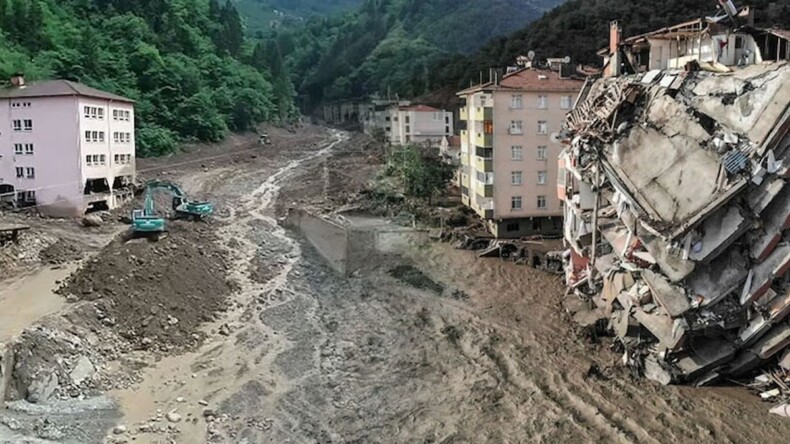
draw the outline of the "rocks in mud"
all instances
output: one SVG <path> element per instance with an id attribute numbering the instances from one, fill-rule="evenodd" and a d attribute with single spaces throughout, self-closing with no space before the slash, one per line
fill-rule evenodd
<path id="1" fill-rule="evenodd" d="M 102 226 L 104 222 L 100 216 L 95 214 L 90 214 L 84 216 L 81 221 L 82 225 L 86 227 L 97 227 Z"/>
<path id="2" fill-rule="evenodd" d="M 77 364 L 71 372 L 70 377 L 72 381 L 75 385 L 79 385 L 84 381 L 92 377 L 95 372 L 95 368 L 89 359 L 84 356 L 82 356 L 78 359 Z"/>
<path id="3" fill-rule="evenodd" d="M 27 389 L 27 400 L 32 403 L 43 404 L 52 399 L 59 386 L 58 376 L 54 372 L 48 374 L 42 375 L 32 381 L 32 382 Z"/>
<path id="4" fill-rule="evenodd" d="M 220 328 L 218 333 L 223 336 L 229 336 L 231 333 L 230 326 L 229 328 L 228 324 L 222 324 Z"/>
<path id="5" fill-rule="evenodd" d="M 182 416 L 174 411 L 170 411 L 172 412 L 168 412 L 165 416 L 168 421 L 173 423 L 177 423 L 181 421 L 182 420 Z"/>
<path id="6" fill-rule="evenodd" d="M 112 431 L 114 435 L 119 435 L 123 434 L 127 432 L 127 427 L 123 425 L 119 425 L 115 427 L 114 427 Z"/>

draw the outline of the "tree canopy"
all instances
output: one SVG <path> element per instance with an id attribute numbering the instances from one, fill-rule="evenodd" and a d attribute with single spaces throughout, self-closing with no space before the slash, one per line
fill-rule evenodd
<path id="1" fill-rule="evenodd" d="M 281 54 L 269 54 L 256 60 L 253 55 L 262 51 L 247 40 L 241 19 L 233 3 L 227 0 L 0 0 L 0 79 L 8 79 L 12 73 L 22 71 L 31 81 L 58 78 L 73 80 L 136 100 L 137 149 L 140 156 L 162 155 L 173 151 L 182 140 L 218 141 L 228 132 L 246 130 L 265 120 L 292 118 L 296 115 L 293 91 L 288 75 L 282 68 Z"/>

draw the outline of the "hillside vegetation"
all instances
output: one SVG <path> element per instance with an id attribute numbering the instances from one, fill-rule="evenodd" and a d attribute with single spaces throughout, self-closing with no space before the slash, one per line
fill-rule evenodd
<path id="1" fill-rule="evenodd" d="M 279 31 L 276 37 L 281 53 L 289 55 L 287 59 L 294 83 L 304 99 L 304 105 L 308 109 L 326 100 L 363 96 L 374 93 L 413 96 L 424 93 L 434 87 L 432 70 L 440 59 L 455 54 L 472 53 L 491 38 L 520 28 L 563 0 L 378 0 L 365 0 L 357 11 L 338 17 L 314 17 L 299 29 Z"/>
<path id="2" fill-rule="evenodd" d="M 360 5 L 363 0 L 234 0 L 241 16 L 245 19 L 245 23 L 250 34 L 255 35 L 277 26 L 286 26 L 301 25 L 308 19 L 315 16 L 326 16 L 352 10 Z"/>
<path id="3" fill-rule="evenodd" d="M 708 15 L 715 15 L 717 2 L 713 0 L 628 0 L 573 0 L 559 6 L 525 28 L 506 37 L 494 39 L 474 54 L 467 57 L 455 57 L 442 60 L 432 66 L 431 71 L 434 75 L 433 89 L 443 88 L 461 88 L 469 85 L 470 80 L 477 82 L 481 71 L 487 72 L 489 67 L 502 67 L 513 64 L 516 57 L 534 49 L 538 58 L 571 56 L 576 63 L 599 65 L 600 61 L 594 52 L 608 45 L 609 23 L 613 20 L 620 20 L 626 37 L 647 32 Z M 790 1 L 764 0 L 751 0 L 747 2 L 756 8 L 756 25 L 790 28 Z"/>
<path id="4" fill-rule="evenodd" d="M 142 156 L 160 155 L 173 151 L 181 140 L 218 141 L 229 131 L 247 130 L 260 121 L 287 118 L 294 115 L 293 91 L 274 45 L 261 44 L 254 48 L 245 40 L 241 19 L 232 3 L 215 0 L 0 0 L 0 78 L 7 79 L 13 72 L 22 71 L 32 80 L 54 78 L 70 79 L 134 99 L 136 103 L 138 154 Z"/>

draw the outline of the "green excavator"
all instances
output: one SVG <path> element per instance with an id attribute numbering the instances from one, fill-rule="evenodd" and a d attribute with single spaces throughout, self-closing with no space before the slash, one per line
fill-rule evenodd
<path id="1" fill-rule="evenodd" d="M 145 187 L 145 197 L 143 209 L 135 209 L 132 214 L 132 231 L 137 234 L 157 234 L 165 231 L 165 217 L 157 213 L 154 206 L 154 193 L 159 190 L 167 191 L 173 195 L 172 206 L 175 218 L 197 221 L 213 214 L 214 206 L 210 202 L 189 200 L 184 192 L 175 184 L 165 181 L 149 181 Z"/>

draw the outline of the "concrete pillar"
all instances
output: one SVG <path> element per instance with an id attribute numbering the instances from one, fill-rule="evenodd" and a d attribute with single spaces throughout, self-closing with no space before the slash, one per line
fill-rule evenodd
<path id="1" fill-rule="evenodd" d="M 14 366 L 13 351 L 13 347 L 9 344 L 0 343 L 0 405 L 6 398 L 7 390 L 10 384 Z"/>

